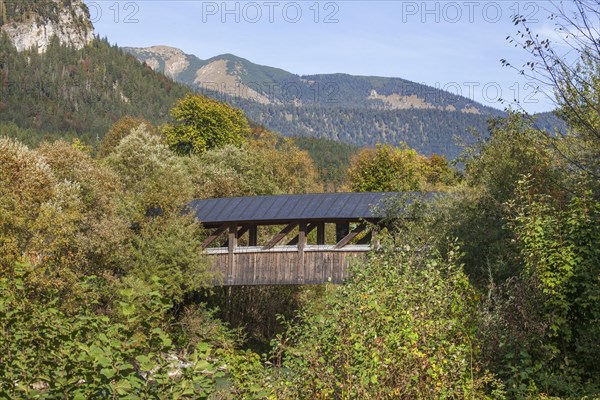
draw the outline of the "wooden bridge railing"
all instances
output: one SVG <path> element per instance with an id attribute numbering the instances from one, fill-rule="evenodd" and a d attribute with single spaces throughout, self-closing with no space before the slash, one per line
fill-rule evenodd
<path id="1" fill-rule="evenodd" d="M 302 284 L 342 283 L 348 276 L 348 268 L 352 260 L 356 258 L 365 258 L 370 246 L 366 245 L 353 245 L 342 248 L 322 246 L 306 246 L 300 251 L 297 246 L 278 246 L 266 250 L 262 247 L 240 247 L 231 252 L 226 248 L 214 248 L 206 249 L 207 254 L 212 263 L 213 267 L 221 277 L 215 284 L 228 286 L 233 285 L 269 285 Z"/>
<path id="2" fill-rule="evenodd" d="M 356 221 L 352 230 L 348 221 L 335 222 L 336 233 L 335 237 L 336 243 L 331 245 L 325 244 L 325 221 L 315 222 L 293 221 L 288 223 L 277 233 L 271 237 L 260 247 L 258 243 L 257 224 L 228 223 L 213 227 L 213 231 L 204 242 L 203 247 L 218 277 L 214 284 L 227 286 L 242 285 L 322 284 L 327 282 L 342 283 L 348 276 L 348 268 L 353 258 L 364 258 L 369 250 L 373 232 L 366 230 L 366 224 Z M 220 237 L 226 235 L 226 247 L 208 247 Z M 312 231 L 316 231 L 316 245 L 308 245 L 307 237 Z M 248 246 L 237 246 L 241 237 L 247 237 L 244 242 Z M 293 237 L 286 245 L 278 245 L 284 238 L 288 238 Z"/>

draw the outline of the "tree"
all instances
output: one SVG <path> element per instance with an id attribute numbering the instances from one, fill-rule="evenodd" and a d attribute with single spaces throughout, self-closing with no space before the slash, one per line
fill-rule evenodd
<path id="1" fill-rule="evenodd" d="M 125 116 L 114 123 L 110 128 L 104 137 L 100 145 L 99 154 L 100 157 L 106 157 L 115 149 L 123 138 L 130 134 L 133 129 L 143 126 L 147 131 L 153 134 L 157 133 L 155 128 L 149 121 L 144 118 L 140 117 Z"/>
<path id="2" fill-rule="evenodd" d="M 229 145 L 240 146 L 250 131 L 249 122 L 241 111 L 221 102 L 198 95 L 189 95 L 177 103 L 170 112 L 174 123 L 166 125 L 163 129 L 168 145 L 179 155 L 200 154 L 208 150 Z"/>
<path id="3" fill-rule="evenodd" d="M 143 280 L 153 289 L 161 292 L 164 297 L 175 303 L 182 301 L 185 294 L 211 284 L 212 275 L 208 271 L 207 262 L 204 258 L 201 247 L 201 235 L 202 231 L 199 223 L 194 216 L 173 213 L 153 218 L 144 225 L 139 235 L 134 238 L 131 254 L 131 260 L 129 276 Z M 160 285 L 155 287 L 156 277 L 160 278 Z"/>
<path id="4" fill-rule="evenodd" d="M 197 157 L 191 157 L 185 160 L 188 166 L 195 187 L 195 197 L 202 198 L 255 195 L 308 193 L 321 191 L 321 186 L 318 182 L 318 174 L 313 161 L 307 152 L 300 150 L 290 139 L 279 137 L 270 132 L 263 132 L 262 136 L 248 140 L 245 145 L 239 148 L 232 145 L 228 145 L 221 148 L 209 150 Z"/>
<path id="5" fill-rule="evenodd" d="M 489 137 L 473 146 L 470 151 L 475 153 L 472 158 L 465 160 L 466 183 L 474 187 L 478 186 L 483 187 L 499 205 L 513 198 L 518 184 L 524 174 L 531 174 L 537 192 L 549 193 L 556 190 L 560 184 L 561 172 L 556 156 L 539 135 L 532 123 L 521 113 L 509 112 L 508 117 L 489 120 Z"/>
<path id="6" fill-rule="evenodd" d="M 423 161 L 422 172 L 424 176 L 426 183 L 434 187 L 443 184 L 451 185 L 456 182 L 455 174 L 453 172 L 448 162 L 444 156 L 436 154 L 433 154 Z"/>
<path id="7" fill-rule="evenodd" d="M 553 22 L 562 42 L 556 43 L 532 30 L 528 25 L 527 19 L 522 15 L 514 16 L 514 23 L 522 28 L 516 34 L 508 39 L 517 46 L 521 46 L 534 57 L 521 67 L 512 66 L 506 59 L 501 60 L 504 65 L 514 68 L 521 74 L 537 82 L 542 92 L 548 88 L 553 95 L 555 103 L 558 107 L 556 114 L 568 123 L 570 130 L 566 137 L 544 134 L 548 142 L 575 168 L 581 171 L 597 183 L 600 179 L 600 33 L 598 23 L 600 16 L 600 0 L 575 0 L 571 2 L 551 2 L 549 7 L 553 7 L 548 19 Z"/>
<path id="8" fill-rule="evenodd" d="M 15 140 L 0 137 L 0 270 L 11 269 L 14 262 L 22 261 L 22 257 L 28 255 L 28 250 L 33 234 L 33 226 L 41 211 L 41 206 L 53 198 L 56 180 L 50 168 L 41 156 Z"/>
<path id="9" fill-rule="evenodd" d="M 85 270 L 89 274 L 97 273 L 104 270 L 118 270 L 122 267 L 130 237 L 127 222 L 120 213 L 119 206 L 119 200 L 122 196 L 123 188 L 120 177 L 107 166 L 74 146 L 63 141 L 58 141 L 54 143 L 42 145 L 37 151 L 48 164 L 57 180 L 68 182 L 75 185 L 80 204 L 81 219 L 78 224 L 77 247 L 71 252 L 81 254 L 78 267 Z"/>
<path id="10" fill-rule="evenodd" d="M 406 148 L 399 149 L 388 145 L 378 145 L 375 149 L 369 148 L 361 150 L 357 155 L 352 158 L 351 165 L 349 171 L 349 183 L 351 190 L 359 192 L 372 191 L 370 192 L 385 191 L 409 191 L 418 190 L 420 186 L 419 181 L 419 174 L 418 155 L 416 151 Z"/>
<path id="11" fill-rule="evenodd" d="M 528 180 L 523 180 L 517 198 L 512 204 L 516 213 L 513 222 L 518 245 L 525 265 L 521 276 L 536 282 L 535 289 L 542 300 L 540 306 L 546 326 L 543 349 L 531 349 L 535 360 L 540 366 L 538 373 L 531 377 L 542 390 L 558 395 L 566 396 L 575 391 L 592 396 L 597 395 L 600 384 L 600 368 L 598 362 L 600 355 L 600 345 L 597 339 L 600 335 L 600 260 L 600 202 L 592 200 L 588 193 L 575 197 L 565 205 L 546 195 L 530 195 Z M 545 352 L 547 357 L 535 357 L 537 353 Z"/>
<path id="12" fill-rule="evenodd" d="M 192 197 L 192 184 L 181 160 L 162 142 L 160 137 L 149 132 L 144 127 L 139 127 L 121 141 L 113 153 L 106 158 L 107 162 L 118 175 L 123 183 L 125 191 L 124 207 L 130 222 L 135 223 L 142 223 L 147 214 L 160 210 L 167 212 L 181 209 Z"/>

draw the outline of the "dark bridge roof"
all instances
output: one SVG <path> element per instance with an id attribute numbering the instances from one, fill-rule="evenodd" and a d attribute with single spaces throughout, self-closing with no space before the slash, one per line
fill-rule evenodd
<path id="1" fill-rule="evenodd" d="M 376 208 L 384 205 L 384 199 L 403 196 L 403 193 L 390 192 L 386 193 L 336 193 L 262 196 L 227 198 L 200 200 L 192 201 L 189 206 L 204 225 L 217 225 L 229 222 L 251 222 L 272 224 L 303 220 L 308 221 L 350 221 L 362 219 L 377 219 Z"/>

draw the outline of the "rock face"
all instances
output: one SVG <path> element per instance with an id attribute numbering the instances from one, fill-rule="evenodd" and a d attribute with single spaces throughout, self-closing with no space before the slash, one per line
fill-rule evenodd
<path id="1" fill-rule="evenodd" d="M 29 11 L 17 21 L 8 20 L 0 29 L 7 34 L 19 52 L 33 48 L 40 53 L 45 52 L 53 36 L 57 37 L 61 44 L 80 49 L 94 39 L 93 26 L 90 20 L 88 11 L 82 0 L 49 0 L 56 7 L 52 7 L 53 15 L 39 15 L 33 11 Z"/>
<path id="2" fill-rule="evenodd" d="M 167 46 L 155 46 L 145 49 L 138 49 L 141 51 L 145 51 L 150 57 L 144 61 L 155 70 L 160 69 L 160 61 L 164 62 L 164 74 L 172 79 L 176 79 L 177 76 L 188 68 L 190 64 L 185 54 L 179 49 Z"/>

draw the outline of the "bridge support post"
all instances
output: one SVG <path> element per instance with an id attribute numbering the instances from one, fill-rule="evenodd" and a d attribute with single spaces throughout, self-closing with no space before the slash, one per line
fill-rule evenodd
<path id="1" fill-rule="evenodd" d="M 249 227 L 249 246 L 257 246 L 257 236 L 258 238 L 257 231 L 257 225 L 254 224 Z"/>
<path id="2" fill-rule="evenodd" d="M 228 277 L 228 281 L 229 285 L 233 285 L 236 271 L 235 254 L 235 250 L 237 246 L 237 224 L 229 224 L 228 229 L 228 263 L 227 267 Z"/>
<path id="3" fill-rule="evenodd" d="M 298 279 L 299 283 L 303 284 L 305 279 L 305 252 L 307 229 L 307 224 L 303 222 L 299 224 L 298 246 Z"/>
<path id="4" fill-rule="evenodd" d="M 325 223 L 321 222 L 320 222 L 318 223 L 317 224 L 317 245 L 324 245 L 325 243 Z"/>

